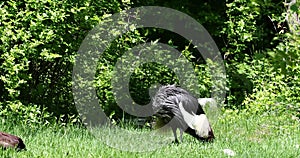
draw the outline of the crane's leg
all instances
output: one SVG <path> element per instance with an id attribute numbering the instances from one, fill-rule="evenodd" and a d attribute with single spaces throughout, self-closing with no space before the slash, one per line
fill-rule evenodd
<path id="1" fill-rule="evenodd" d="M 183 133 L 183 129 L 179 128 L 180 132 L 180 138 L 181 144 L 183 142 L 183 138 L 182 137 Z"/>
<path id="2" fill-rule="evenodd" d="M 177 138 L 177 133 L 176 132 L 177 128 L 172 128 L 173 133 L 175 140 L 174 141 L 175 143 L 179 143 L 178 139 Z"/>

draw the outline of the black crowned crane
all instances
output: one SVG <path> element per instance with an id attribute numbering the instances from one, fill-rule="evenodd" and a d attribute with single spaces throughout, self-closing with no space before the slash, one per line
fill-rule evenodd
<path id="1" fill-rule="evenodd" d="M 212 129 L 208 120 L 202 108 L 197 99 L 190 94 L 190 93 L 183 89 L 174 85 L 169 85 L 165 86 L 162 86 L 157 92 L 153 99 L 153 106 L 154 114 L 157 118 L 157 122 L 158 126 L 166 125 L 170 126 L 173 132 L 175 138 L 175 142 L 178 143 L 177 135 L 176 132 L 178 128 L 180 131 L 180 140 L 182 143 L 182 137 L 183 131 L 189 134 L 197 139 L 201 141 L 211 141 L 215 138 Z M 209 101 L 204 101 L 205 104 Z"/>
<path id="2" fill-rule="evenodd" d="M 4 148 L 2 149 L 10 148 L 14 148 L 19 151 L 20 150 L 24 149 L 25 151 L 25 145 L 22 139 L 14 135 L 8 134 L 9 133 L 0 132 L 0 147 Z"/>

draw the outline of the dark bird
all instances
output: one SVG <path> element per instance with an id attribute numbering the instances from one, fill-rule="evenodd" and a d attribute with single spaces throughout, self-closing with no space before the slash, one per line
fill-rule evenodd
<path id="1" fill-rule="evenodd" d="M 11 148 L 17 148 L 15 149 L 19 151 L 23 149 L 27 150 L 26 149 L 25 145 L 22 139 L 14 135 L 8 134 L 9 133 L 0 132 L 0 147 L 4 148 L 2 149 Z"/>
<path id="2" fill-rule="evenodd" d="M 175 142 L 178 143 L 177 135 L 176 132 L 178 128 L 180 131 L 180 139 L 182 143 L 182 137 L 183 131 L 189 134 L 195 138 L 201 141 L 211 141 L 215 138 L 213 132 L 213 131 L 207 118 L 204 111 L 196 98 L 192 96 L 189 92 L 181 88 L 174 85 L 169 85 L 165 86 L 162 86 L 157 92 L 153 98 L 153 106 L 154 114 L 157 118 L 156 123 L 157 121 L 158 126 L 162 126 L 166 125 L 170 126 L 173 132 L 175 138 Z"/>

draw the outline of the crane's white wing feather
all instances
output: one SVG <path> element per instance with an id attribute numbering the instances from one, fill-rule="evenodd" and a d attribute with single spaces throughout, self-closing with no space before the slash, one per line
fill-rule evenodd
<path id="1" fill-rule="evenodd" d="M 195 129 L 193 125 L 194 119 L 195 114 L 191 114 L 187 112 L 184 108 L 182 104 L 182 102 L 179 103 L 179 108 L 184 120 L 190 128 Z"/>

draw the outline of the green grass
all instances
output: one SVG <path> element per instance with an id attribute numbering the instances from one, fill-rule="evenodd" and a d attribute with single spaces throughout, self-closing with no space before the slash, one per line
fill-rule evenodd
<path id="1" fill-rule="evenodd" d="M 24 125 L 15 126 L 11 124 L 2 125 L 0 128 L 3 131 L 18 135 L 25 141 L 27 147 L 27 151 L 19 152 L 12 150 L 0 150 L 0 157 L 14 158 L 22 157 L 37 158 L 35 157 L 46 158 L 79 157 L 86 158 L 91 157 L 96 158 L 101 157 L 105 158 L 126 157 L 142 157 L 146 158 L 151 157 L 155 158 L 158 157 L 166 158 L 171 157 L 210 157 L 214 158 L 219 157 L 230 157 L 223 152 L 224 149 L 231 149 L 237 154 L 233 157 L 261 157 L 270 158 L 268 157 L 293 158 L 300 157 L 300 124 L 298 120 L 292 120 L 289 115 L 283 116 L 255 116 L 239 115 L 222 115 L 217 122 L 213 122 L 213 127 L 216 138 L 213 143 L 200 143 L 188 135 L 184 134 L 184 142 L 178 145 L 169 142 L 164 146 L 154 151 L 141 153 L 122 151 L 107 146 L 94 135 L 85 129 L 73 126 L 61 127 L 55 125 L 47 127 L 28 127 Z M 125 136 L 123 142 L 132 138 Z M 148 129 L 138 130 L 144 132 L 150 131 Z M 133 129 L 128 128 L 133 132 L 138 132 Z M 147 142 L 137 142 L 144 145 Z M 171 133 L 168 138 L 173 138 Z"/>

